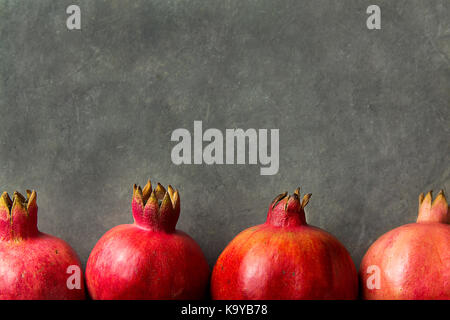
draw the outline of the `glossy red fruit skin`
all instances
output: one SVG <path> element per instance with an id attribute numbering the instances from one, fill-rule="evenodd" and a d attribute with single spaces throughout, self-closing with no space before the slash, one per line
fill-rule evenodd
<path id="1" fill-rule="evenodd" d="M 201 249 L 195 241 L 185 233 L 174 229 L 176 222 L 171 218 L 172 213 L 178 220 L 178 215 L 175 210 L 165 210 L 164 199 L 160 208 L 148 208 L 155 199 L 150 198 L 144 206 L 150 210 L 140 213 L 139 192 L 135 187 L 135 193 L 133 201 L 133 213 L 136 223 L 120 225 L 110 230 L 97 242 L 88 259 L 86 271 L 86 279 L 89 292 L 92 299 L 107 300 L 148 300 L 152 299 L 165 300 L 199 299 L 204 298 L 209 279 L 209 267 Z M 165 222 L 157 220 L 166 216 Z M 155 219 L 151 222 L 145 219 Z M 173 228 L 166 228 L 170 224 Z"/>
<path id="2" fill-rule="evenodd" d="M 443 193 L 439 194 L 431 207 L 431 192 L 425 199 L 420 201 L 419 216 L 417 223 L 408 224 L 389 231 L 373 243 L 363 258 L 360 267 L 360 273 L 363 299 L 380 300 L 411 300 L 450 299 L 450 226 L 447 219 L 448 206 Z M 379 270 L 379 288 L 375 287 L 376 281 L 375 274 Z"/>
<path id="3" fill-rule="evenodd" d="M 85 291 L 80 262 L 74 250 L 64 241 L 56 237 L 39 232 L 37 228 L 37 207 L 35 203 L 36 195 L 33 190 L 32 200 L 28 202 L 28 208 L 19 204 L 21 195 L 15 194 L 12 206 L 13 219 L 12 224 L 7 216 L 7 199 L 7 193 L 2 194 L 0 222 L 0 300 L 80 300 L 85 299 Z M 80 288 L 69 289 L 67 282 L 74 271 L 68 271 L 69 266 L 75 266 L 79 268 L 80 282 Z"/>
<path id="4" fill-rule="evenodd" d="M 221 254 L 213 270 L 211 282 L 211 294 L 213 299 L 224 300 L 289 300 L 356 299 L 358 295 L 358 280 L 355 266 L 349 254 L 343 245 L 332 235 L 318 228 L 307 225 L 304 216 L 303 207 L 307 204 L 299 205 L 295 192 L 292 197 L 275 200 L 270 209 L 266 223 L 245 230 L 235 237 Z"/>

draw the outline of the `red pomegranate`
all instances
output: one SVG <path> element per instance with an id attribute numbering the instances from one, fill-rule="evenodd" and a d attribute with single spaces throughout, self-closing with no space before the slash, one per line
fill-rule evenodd
<path id="1" fill-rule="evenodd" d="M 15 191 L 12 201 L 7 192 L 3 193 L 0 199 L 0 300 L 72 300 L 85 298 L 84 282 L 82 276 L 80 262 L 75 252 L 67 243 L 60 239 L 40 232 L 37 227 L 37 215 L 36 192 L 27 190 L 27 198 Z"/>
<path id="2" fill-rule="evenodd" d="M 205 258 L 198 244 L 184 232 L 175 230 L 180 212 L 180 194 L 169 185 L 167 191 L 159 183 L 153 191 L 149 180 L 143 190 L 135 185 L 132 200 L 132 212 L 134 219 L 134 224 L 119 225 L 106 233 L 98 242 L 89 256 L 86 272 L 87 286 L 92 299 L 119 299 L 123 300 L 134 299 L 200 299 L 204 297 L 209 278 L 209 268 Z"/>
<path id="3" fill-rule="evenodd" d="M 332 235 L 318 228 L 306 224 L 304 209 L 309 200 L 311 194 L 305 195 L 300 203 L 300 190 L 298 189 L 290 197 L 285 193 L 276 197 L 269 208 L 266 223 L 246 229 L 234 238 L 221 254 L 213 270 L 211 282 L 211 290 L 212 298 L 224 300 L 249 299 L 260 300 L 291 299 L 356 299 L 358 294 L 358 280 L 355 266 L 349 254 L 343 245 Z"/>
<path id="4" fill-rule="evenodd" d="M 419 198 L 419 209 L 417 223 L 408 224 L 397 228 L 386 233 L 373 243 L 363 258 L 360 269 L 363 299 L 374 299 L 403 300 L 412 299 L 416 300 L 423 299 L 450 299 L 450 217 L 448 213 L 448 203 L 442 190 L 432 204 L 432 196 L 431 191 L 425 197 L 422 193 Z"/>

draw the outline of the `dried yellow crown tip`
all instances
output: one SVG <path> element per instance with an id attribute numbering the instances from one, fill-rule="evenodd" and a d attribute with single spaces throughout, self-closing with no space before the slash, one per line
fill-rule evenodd
<path id="1" fill-rule="evenodd" d="M 418 215 L 417 222 L 432 222 L 449 223 L 448 210 L 448 205 L 443 189 L 438 194 L 436 198 L 432 202 L 432 191 L 428 192 L 425 197 L 419 196 L 419 211 Z"/>
<path id="2" fill-rule="evenodd" d="M 168 192 L 166 192 L 160 205 L 161 210 L 173 210 L 173 206 L 171 198 Z"/>
<path id="3" fill-rule="evenodd" d="M 37 207 L 36 198 L 37 200 L 37 194 L 35 190 L 32 191 L 28 190 L 27 191 L 27 209 L 28 211 L 32 209 L 30 208 L 34 208 Z"/>
<path id="4" fill-rule="evenodd" d="M 136 185 L 137 184 L 134 184 L 133 189 L 133 196 L 134 198 L 138 198 L 142 200 L 142 191 L 141 187 Z"/>
<path id="5" fill-rule="evenodd" d="M 304 208 L 305 208 L 307 204 L 308 204 L 310 199 L 312 195 L 313 194 L 309 193 L 307 194 L 303 197 L 301 207 Z"/>
<path id="6" fill-rule="evenodd" d="M 170 185 L 168 185 L 167 190 L 167 191 L 172 199 L 174 191 L 174 190 L 172 186 Z"/>
<path id="7" fill-rule="evenodd" d="M 142 191 L 143 196 L 143 200 L 145 204 L 149 198 L 152 191 L 152 185 L 150 180 L 148 180 L 147 184 L 145 186 Z"/>
<path id="8" fill-rule="evenodd" d="M 179 210 L 180 208 L 180 199 L 178 190 L 174 190 L 176 191 L 173 194 L 172 199 L 172 203 L 174 210 Z"/>
<path id="9" fill-rule="evenodd" d="M 424 193 L 421 193 L 419 196 L 419 207 L 421 205 L 424 200 Z"/>
<path id="10" fill-rule="evenodd" d="M 276 197 L 275 198 L 272 202 L 272 209 L 274 209 L 278 203 L 288 195 L 288 192 L 283 192 L 285 193 L 280 194 Z"/>
<path id="11" fill-rule="evenodd" d="M 0 198 L 0 206 L 10 211 L 10 210 L 12 206 L 12 200 L 10 198 L 8 193 L 4 191 Z"/>
<path id="12" fill-rule="evenodd" d="M 159 208 L 159 205 L 158 200 L 155 193 L 155 191 L 154 189 L 151 193 L 146 205 L 146 206 L 150 206 L 148 205 L 155 207 L 155 208 Z"/>
<path id="13" fill-rule="evenodd" d="M 13 197 L 13 202 L 12 206 L 11 211 L 16 210 L 14 209 L 26 210 L 26 202 L 27 202 L 24 196 L 20 193 L 16 191 L 15 190 Z"/>
<path id="14" fill-rule="evenodd" d="M 432 206 L 433 206 L 438 203 L 442 201 L 443 202 L 447 203 L 447 201 L 443 190 L 441 189 L 440 191 L 434 200 L 432 204 Z"/>
<path id="15" fill-rule="evenodd" d="M 161 200 L 163 199 L 166 192 L 166 189 L 159 183 L 158 183 L 156 188 L 155 189 L 155 194 L 157 199 Z"/>

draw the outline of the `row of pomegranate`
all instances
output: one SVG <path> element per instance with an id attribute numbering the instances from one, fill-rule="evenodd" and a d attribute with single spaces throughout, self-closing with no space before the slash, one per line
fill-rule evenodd
<path id="1" fill-rule="evenodd" d="M 133 224 L 120 225 L 107 232 L 94 247 L 87 262 L 85 277 L 76 289 L 68 284 L 68 266 L 82 267 L 73 249 L 63 240 L 40 232 L 37 228 L 36 191 L 27 191 L 26 197 L 15 191 L 12 201 L 5 191 L 0 198 L 0 299 L 82 299 L 86 297 L 85 282 L 90 297 L 94 299 L 200 299 L 206 297 L 209 284 L 211 299 L 356 299 L 360 297 L 367 299 L 450 299 L 450 218 L 447 201 L 442 190 L 432 202 L 431 192 L 420 196 L 417 222 L 399 227 L 381 236 L 368 250 L 361 263 L 359 277 L 354 264 L 346 248 L 330 233 L 307 224 L 304 210 L 312 194 L 301 196 L 298 188 L 291 196 L 283 192 L 270 203 L 266 223 L 245 229 L 233 239 L 218 258 L 211 275 L 207 262 L 198 244 L 185 233 L 175 229 L 180 212 L 180 194 L 169 185 L 166 189 L 159 184 L 153 189 L 150 180 L 143 189 L 135 185 L 132 200 Z"/>

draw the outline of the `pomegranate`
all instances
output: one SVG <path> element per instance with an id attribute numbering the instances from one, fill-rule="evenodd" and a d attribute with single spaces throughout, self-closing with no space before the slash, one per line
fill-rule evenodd
<path id="1" fill-rule="evenodd" d="M 36 192 L 27 190 L 27 198 L 16 191 L 12 201 L 6 191 L 0 198 L 0 300 L 62 300 L 66 299 L 76 300 L 85 298 L 84 282 L 82 278 L 80 262 L 75 252 L 67 243 L 60 239 L 40 232 L 37 227 L 37 215 Z"/>
<path id="2" fill-rule="evenodd" d="M 431 190 L 425 197 L 422 193 L 419 198 L 419 206 L 417 222 L 402 226 L 388 232 L 373 243 L 363 258 L 360 268 L 362 295 L 364 299 L 376 299 L 403 300 L 412 299 L 416 300 L 423 299 L 450 299 L 450 217 L 448 213 L 448 204 L 442 190 L 433 202 Z"/>
<path id="3" fill-rule="evenodd" d="M 134 299 L 200 299 L 204 297 L 209 278 L 209 268 L 205 258 L 198 244 L 184 232 L 175 229 L 180 213 L 180 194 L 169 185 L 166 192 L 164 187 L 158 183 L 157 187 L 153 190 L 149 180 L 143 190 L 135 185 L 132 200 L 132 213 L 134 220 L 134 224 L 126 224 L 115 227 L 106 233 L 96 244 L 89 257 L 86 270 L 87 286 L 92 299 L 119 299 L 123 300 Z"/>
<path id="4" fill-rule="evenodd" d="M 302 299 L 356 299 L 358 294 L 358 280 L 355 266 L 349 254 L 343 245 L 332 235 L 316 227 L 309 226 L 306 222 L 304 209 L 310 198 L 311 194 L 306 194 L 300 203 L 300 190 L 298 189 L 290 196 L 284 193 L 276 197 L 269 207 L 266 223 L 252 227 L 243 231 L 232 240 L 219 257 L 213 270 L 211 282 L 211 293 L 213 299 L 232 300 L 242 299 L 267 300 L 281 299 L 285 300 Z"/>

